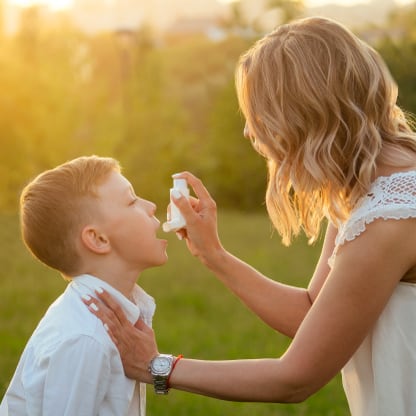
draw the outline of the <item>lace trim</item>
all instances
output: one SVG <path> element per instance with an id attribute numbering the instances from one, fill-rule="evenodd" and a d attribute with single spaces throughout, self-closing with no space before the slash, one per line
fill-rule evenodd
<path id="1" fill-rule="evenodd" d="M 370 192 L 366 195 L 358 202 L 349 219 L 340 226 L 335 242 L 335 248 L 333 253 L 327 263 L 332 267 L 339 246 L 358 237 L 361 233 L 365 231 L 367 225 L 377 219 L 407 219 L 416 217 L 416 171 L 410 171 L 408 172 L 398 172 L 388 176 L 379 177 L 375 180 L 370 188 Z"/>

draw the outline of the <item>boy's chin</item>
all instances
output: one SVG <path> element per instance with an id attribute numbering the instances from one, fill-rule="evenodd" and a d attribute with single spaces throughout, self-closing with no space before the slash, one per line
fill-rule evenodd
<path id="1" fill-rule="evenodd" d="M 168 260 L 168 256 L 165 252 L 164 255 L 159 259 L 154 262 L 153 267 L 163 266 L 163 265 L 167 263 Z"/>
<path id="2" fill-rule="evenodd" d="M 168 260 L 168 256 L 165 252 L 165 255 L 163 259 L 159 265 L 160 266 L 161 266 L 167 263 Z"/>

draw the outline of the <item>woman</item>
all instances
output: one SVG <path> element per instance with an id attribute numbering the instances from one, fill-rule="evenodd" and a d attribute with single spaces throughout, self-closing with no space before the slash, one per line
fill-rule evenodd
<path id="1" fill-rule="evenodd" d="M 328 225 L 320 259 L 307 289 L 291 287 L 269 279 L 232 255 L 222 245 L 217 234 L 216 205 L 199 179 L 187 172 L 175 176 L 186 179 L 197 197 L 189 202 L 179 194 L 174 201 L 186 219 L 187 227 L 180 232 L 190 251 L 256 314 L 272 328 L 292 337 L 293 341 L 283 356 L 275 359 L 212 361 L 167 358 L 166 388 L 173 388 L 228 400 L 276 402 L 301 402 L 318 390 L 340 371 L 351 412 L 354 416 L 407 415 L 416 414 L 416 334 L 414 327 L 416 312 L 416 138 L 397 103 L 397 88 L 385 64 L 376 52 L 341 25 L 324 18 L 308 18 L 281 26 L 258 42 L 241 58 L 236 71 L 236 83 L 239 103 L 246 120 L 245 135 L 252 140 L 254 148 L 267 159 L 269 174 L 266 202 L 269 216 L 286 244 L 302 229 L 312 242 L 317 239 L 322 221 L 327 218 Z M 158 380 L 157 369 L 148 370 L 149 363 L 159 354 L 152 331 L 139 321 L 135 328 L 127 322 L 118 306 L 105 292 L 98 295 L 110 308 L 101 306 L 96 314 L 102 319 L 118 347 L 128 376 L 150 383 Z"/>

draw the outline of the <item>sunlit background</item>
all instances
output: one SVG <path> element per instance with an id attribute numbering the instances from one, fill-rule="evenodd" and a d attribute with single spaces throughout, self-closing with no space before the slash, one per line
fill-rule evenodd
<path id="1" fill-rule="evenodd" d="M 410 5 L 413 0 L 289 0 L 285 1 L 253 0 L 207 0 L 203 1 L 181 0 L 153 0 L 149 2 L 141 0 L 5 0 L 0 2 L 5 10 L 5 27 L 7 32 L 14 32 L 17 28 L 20 13 L 16 8 L 27 8 L 33 6 L 42 6 L 51 12 L 68 12 L 77 23 L 83 26 L 85 30 L 91 32 L 109 28 L 111 19 L 113 25 L 133 27 L 143 18 L 155 28 L 164 30 L 176 20 L 185 16 L 206 19 L 215 16 L 222 18 L 237 8 L 243 10 L 238 14 L 251 21 L 256 20 L 267 29 L 277 24 L 276 16 L 270 10 L 270 5 L 286 3 L 287 7 L 298 8 L 299 4 L 308 14 L 313 13 L 326 14 L 328 9 L 332 9 L 332 13 L 335 18 L 340 18 L 347 8 L 346 15 L 355 15 L 354 9 L 362 8 L 360 15 L 346 20 L 346 24 L 365 21 L 373 22 L 371 15 L 379 22 L 378 16 L 395 7 Z M 96 12 L 96 19 L 91 18 Z"/>
<path id="2" fill-rule="evenodd" d="M 234 84 L 234 69 L 240 55 L 269 30 L 294 18 L 320 14 L 340 21 L 377 49 L 386 61 L 399 86 L 399 104 L 407 111 L 416 113 L 416 7 L 414 2 L 399 0 L 348 1 L 254 0 L 227 1 L 203 0 L 53 0 L 38 2 L 26 0 L 0 0 L 0 368 L 0 398 L 6 388 L 26 341 L 49 304 L 63 290 L 65 283 L 54 271 L 47 270 L 31 258 L 21 243 L 17 210 L 20 191 L 26 182 L 40 172 L 80 155 L 98 154 L 117 158 L 139 195 L 157 203 L 159 219 L 164 220 L 172 173 L 187 169 L 200 176 L 218 203 L 221 235 L 227 247 L 270 276 L 288 277 L 291 284 L 306 286 L 318 253 L 300 242 L 289 252 L 281 247 L 277 238 L 272 241 L 264 204 L 266 169 L 264 161 L 242 136 L 244 121 L 238 108 Z M 169 264 L 144 279 L 145 288 L 156 297 L 159 306 L 155 323 L 161 350 L 213 359 L 272 356 L 283 353 L 288 341 L 273 334 L 241 307 L 187 252 L 183 244 L 172 236 L 169 245 Z M 349 415 L 340 381 L 336 381 L 299 406 L 227 403 L 175 392 L 162 400 L 149 394 L 148 414 L 231 416 Z"/>
<path id="3" fill-rule="evenodd" d="M 15 8 L 27 8 L 33 6 L 42 6 L 52 12 L 68 12 L 80 24 L 91 27 L 89 31 L 101 30 L 109 27 L 109 21 L 112 20 L 113 25 L 134 26 L 140 19 L 144 19 L 156 28 L 164 30 L 176 20 L 185 16 L 206 19 L 215 16 L 223 18 L 237 7 L 244 11 L 240 15 L 250 20 L 255 19 L 268 29 L 277 23 L 276 16 L 270 12 L 270 5 L 286 3 L 285 1 L 251 0 L 210 0 L 202 1 L 180 0 L 154 0 L 150 2 L 135 0 L 4 0 L 0 2 L 5 10 L 5 27 L 7 31 L 12 32 L 16 30 L 19 12 Z M 362 12 L 357 22 L 372 21 L 370 16 L 374 13 L 376 17 L 395 7 L 410 5 L 413 0 L 286 0 L 287 7 L 298 8 L 299 4 L 308 14 L 312 13 L 326 14 L 326 10 L 338 7 L 338 12 L 334 12 L 336 19 L 348 9 L 347 15 L 355 14 L 353 9 L 363 7 Z M 348 24 L 354 22 L 356 18 L 352 18 L 343 23 Z M 127 16 L 130 10 L 132 11 L 132 16 Z M 97 13 L 96 18 L 92 18 L 93 13 Z M 264 24 L 267 20 L 270 22 L 268 26 Z M 108 11 L 105 16 L 104 10 Z"/>
<path id="4" fill-rule="evenodd" d="M 37 4 L 40 4 L 47 5 L 52 8 L 59 9 L 63 9 L 71 6 L 73 1 L 69 0 L 38 0 L 40 1 L 32 0 L 10 0 L 10 3 L 25 7 L 30 6 Z"/>
<path id="5" fill-rule="evenodd" d="M 279 24 L 294 18 L 317 14 L 333 18 L 348 26 L 383 53 L 399 83 L 405 86 L 399 98 L 407 110 L 414 111 L 413 61 L 414 17 L 415 4 L 409 0 L 305 0 L 218 0 L 36 0 L 0 0 L 0 56 L 2 67 L 0 74 L 0 127 L 2 150 L 0 157 L 0 209 L 16 210 L 18 191 L 27 179 L 43 169 L 84 153 L 105 153 L 119 158 L 135 184 L 151 197 L 161 198 L 156 187 L 169 187 L 170 173 L 184 168 L 194 170 L 207 178 L 220 200 L 227 205 L 237 204 L 246 209 L 258 208 L 263 197 L 265 175 L 263 161 L 254 154 L 246 142 L 241 146 L 242 119 L 237 105 L 233 83 L 233 71 L 239 55 L 259 37 Z M 252 178 L 249 185 L 257 197 L 248 199 L 239 189 L 247 173 Z M 240 164 L 235 163 L 234 150 L 238 148 Z M 152 182 L 146 178 L 152 171 Z"/>
<path id="6" fill-rule="evenodd" d="M 59 9 L 70 7 L 72 4 L 72 0 L 14 0 L 10 0 L 11 3 L 22 6 L 29 6 L 35 4 L 43 4 L 47 5 L 52 8 Z M 368 3 L 372 0 L 306 0 L 304 5 L 311 7 L 321 6 L 327 4 L 335 4 L 349 6 L 356 4 L 363 3 Z M 408 4 L 412 2 L 412 0 L 396 0 L 396 4 Z M 220 2 L 227 3 L 232 2 L 236 0 L 220 0 Z M 111 2 L 111 1 L 115 2 L 118 0 L 107 0 L 107 1 Z M 104 3 L 106 0 L 102 0 Z"/>

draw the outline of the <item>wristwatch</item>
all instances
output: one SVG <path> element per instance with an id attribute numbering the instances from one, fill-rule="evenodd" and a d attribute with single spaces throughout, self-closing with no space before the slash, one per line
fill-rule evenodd
<path id="1" fill-rule="evenodd" d="M 168 394 L 169 389 L 168 382 L 169 377 L 173 367 L 174 359 L 174 355 L 163 354 L 159 354 L 150 361 L 148 370 L 151 374 L 153 378 L 154 390 L 156 394 Z"/>

